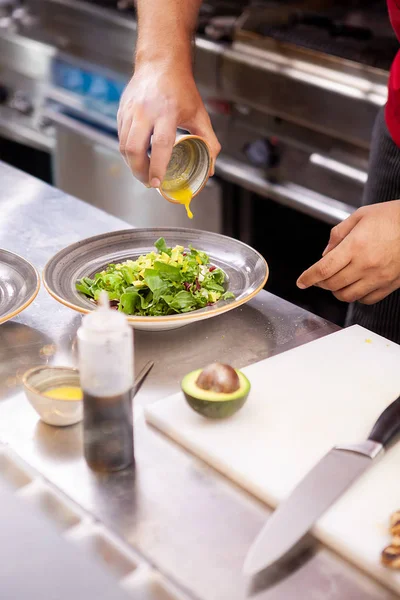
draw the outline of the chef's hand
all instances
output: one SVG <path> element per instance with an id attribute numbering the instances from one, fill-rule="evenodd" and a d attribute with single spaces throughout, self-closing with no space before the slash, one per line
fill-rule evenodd
<path id="1" fill-rule="evenodd" d="M 400 287 L 400 200 L 362 207 L 332 230 L 329 243 L 323 254 L 323 258 L 302 274 L 297 282 L 299 288 L 304 289 L 314 285 L 333 292 L 334 296 L 344 302 L 360 301 L 365 304 L 373 304 L 381 300 Z"/>
<path id="2" fill-rule="evenodd" d="M 210 146 L 213 160 L 210 174 L 214 173 L 214 162 L 220 150 L 220 145 L 213 130 L 210 120 L 197 88 L 191 70 L 175 61 L 161 60 L 157 62 L 145 62 L 136 66 L 135 73 L 122 96 L 118 114 L 118 127 L 121 152 L 134 175 L 144 184 L 153 187 L 159 187 L 163 180 L 175 140 L 177 127 L 185 129 L 196 135 L 204 137 Z M 146 154 L 153 134 L 151 160 Z"/>

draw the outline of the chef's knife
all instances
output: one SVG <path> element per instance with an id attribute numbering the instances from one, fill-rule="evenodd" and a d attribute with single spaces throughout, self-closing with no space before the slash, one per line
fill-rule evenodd
<path id="1" fill-rule="evenodd" d="M 294 490 L 287 500 L 282 503 L 268 520 L 253 544 L 246 558 L 243 570 L 246 575 L 253 575 L 270 566 L 289 552 L 297 542 L 303 538 L 321 515 L 350 487 L 352 483 L 370 467 L 374 459 L 381 455 L 400 433 L 400 396 L 381 415 L 375 424 L 367 440 L 359 444 L 335 447 L 328 452 L 305 477 Z"/>

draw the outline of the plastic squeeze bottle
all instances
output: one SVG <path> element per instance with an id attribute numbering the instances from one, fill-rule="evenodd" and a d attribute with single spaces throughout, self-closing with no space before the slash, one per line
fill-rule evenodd
<path id="1" fill-rule="evenodd" d="M 84 317 L 78 335 L 80 382 L 83 393 L 84 413 L 84 453 L 87 464 L 94 470 L 106 472 L 124 469 L 134 462 L 132 392 L 134 373 L 133 331 L 123 314 L 110 308 L 107 292 L 103 291 L 100 296 L 98 309 Z"/>

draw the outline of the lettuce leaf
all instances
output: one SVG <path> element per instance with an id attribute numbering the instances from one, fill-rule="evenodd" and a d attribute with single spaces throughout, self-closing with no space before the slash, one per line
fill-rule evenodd
<path id="1" fill-rule="evenodd" d="M 157 252 L 153 251 L 134 260 L 128 260 L 119 264 L 109 264 L 106 269 L 95 274 L 92 278 L 86 277 L 76 282 L 76 289 L 81 293 L 97 301 L 102 290 L 107 290 L 110 300 L 118 301 L 118 309 L 128 315 L 159 316 L 195 311 L 220 300 L 234 299 L 234 294 L 226 290 L 224 271 L 210 264 L 208 254 L 190 246 L 186 251 L 182 246 L 168 247 L 163 237 L 154 242 Z"/>

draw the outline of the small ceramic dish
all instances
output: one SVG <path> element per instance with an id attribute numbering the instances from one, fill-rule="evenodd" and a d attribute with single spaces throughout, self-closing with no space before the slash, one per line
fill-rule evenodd
<path id="1" fill-rule="evenodd" d="M 83 400 L 61 400 L 48 397 L 43 394 L 53 388 L 62 387 L 67 386 L 80 387 L 79 373 L 76 369 L 65 367 L 39 366 L 28 370 L 23 376 L 22 381 L 27 398 L 32 406 L 38 414 L 42 421 L 50 425 L 61 426 L 66 426 L 75 424 L 82 420 L 83 416 Z"/>

